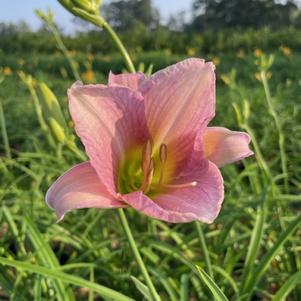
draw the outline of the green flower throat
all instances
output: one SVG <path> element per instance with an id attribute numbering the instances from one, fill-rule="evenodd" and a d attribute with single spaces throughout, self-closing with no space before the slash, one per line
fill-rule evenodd
<path id="1" fill-rule="evenodd" d="M 153 152 L 153 148 L 151 142 L 147 141 L 145 145 L 132 148 L 126 154 L 119 166 L 118 181 L 118 189 L 120 193 L 124 194 L 136 191 L 142 191 L 147 195 L 151 197 L 161 193 L 170 188 L 180 188 L 190 186 L 195 186 L 196 182 L 181 184 L 172 184 L 175 168 L 174 160 L 172 160 L 172 155 L 168 151 L 166 144 L 161 144 L 157 152 Z"/>

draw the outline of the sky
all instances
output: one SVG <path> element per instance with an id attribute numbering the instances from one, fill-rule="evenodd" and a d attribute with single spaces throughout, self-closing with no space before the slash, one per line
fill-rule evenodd
<path id="1" fill-rule="evenodd" d="M 0 0 L 1 7 L 0 12 L 0 22 L 9 22 L 16 23 L 21 20 L 25 21 L 29 24 L 32 29 L 38 29 L 41 25 L 41 21 L 35 16 L 34 9 L 38 8 L 45 11 L 49 8 L 55 12 L 55 18 L 57 23 L 65 32 L 70 33 L 74 32 L 77 27 L 72 21 L 72 16 L 55 0 Z M 153 0 L 153 5 L 158 8 L 163 20 L 167 20 L 169 16 L 183 10 L 189 11 L 191 7 L 192 0 Z M 111 0 L 104 0 L 103 3 L 107 4 Z"/>

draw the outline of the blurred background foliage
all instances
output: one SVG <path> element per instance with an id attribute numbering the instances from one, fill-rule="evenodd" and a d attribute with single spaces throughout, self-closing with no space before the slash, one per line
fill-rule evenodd
<path id="1" fill-rule="evenodd" d="M 212 289 L 217 300 L 224 300 L 217 287 L 232 301 L 301 300 L 300 212 L 301 170 L 301 37 L 300 8 L 298 1 L 249 0 L 194 0 L 190 11 L 176 14 L 165 23 L 150 0 L 112 1 L 101 7 L 101 14 L 114 27 L 129 50 L 137 70 L 150 73 L 188 57 L 199 56 L 215 62 L 217 77 L 217 114 L 212 124 L 249 132 L 255 156 L 241 162 L 224 167 L 222 171 L 225 182 L 225 199 L 220 217 L 211 225 L 189 223 L 174 225 L 150 219 L 130 209 L 126 209 L 136 241 L 162 300 L 182 301 L 213 300 Z M 55 213 L 45 205 L 45 193 L 53 181 L 71 166 L 84 160 L 83 149 L 75 135 L 68 111 L 66 91 L 76 79 L 81 78 L 84 83 L 106 83 L 108 71 L 125 72 L 125 63 L 107 33 L 70 15 L 81 28 L 77 33 L 67 34 L 51 22 L 44 22 L 40 30 L 34 31 L 25 23 L 11 24 L 0 23 L 0 203 L 0 300 L 70 301 L 77 300 L 106 300 L 101 283 L 136 300 L 148 300 L 142 277 L 115 211 L 93 209 L 76 211 L 68 214 L 62 223 L 55 224 Z"/>
<path id="2" fill-rule="evenodd" d="M 187 53 L 192 47 L 197 54 L 224 52 L 236 49 L 250 50 L 256 47 L 267 51 L 284 45 L 291 48 L 300 49 L 301 45 L 301 11 L 296 2 L 290 1 L 281 4 L 273 0 L 217 0 L 197 0 L 193 2 L 193 6 L 190 11 L 171 16 L 168 21 L 163 24 L 158 10 L 153 7 L 151 0 L 130 0 L 126 1 L 113 1 L 101 7 L 101 14 L 116 30 L 127 47 L 133 52 L 160 50 L 168 49 L 173 53 Z M 10 24 L 0 23 L 0 49 L 4 52 L 40 52 L 51 53 L 55 51 L 57 45 L 45 25 L 37 31 L 33 33 L 25 22 L 17 24 Z M 113 43 L 105 33 L 99 29 L 88 27 L 84 21 L 75 18 L 74 22 L 80 23 L 83 29 L 71 35 L 63 35 L 63 39 L 67 48 L 94 53 L 101 53 L 106 54 L 111 53 L 114 48 Z"/>

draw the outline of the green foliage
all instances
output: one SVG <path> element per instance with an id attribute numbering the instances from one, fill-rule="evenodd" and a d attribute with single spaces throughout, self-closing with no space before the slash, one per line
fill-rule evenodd
<path id="1" fill-rule="evenodd" d="M 188 54 L 189 49 L 194 49 L 194 53 L 198 55 L 206 53 L 214 53 L 243 50 L 246 51 L 253 51 L 256 47 L 266 51 L 272 51 L 282 46 L 285 46 L 295 50 L 301 49 L 301 30 L 293 27 L 285 27 L 275 30 L 268 27 L 263 27 L 259 29 L 248 28 L 248 29 L 223 29 L 216 32 L 210 29 L 202 30 L 198 30 L 194 32 L 183 32 L 173 31 L 163 26 L 159 26 L 152 30 L 148 30 L 145 26 L 140 24 L 134 27 L 133 30 L 120 33 L 120 36 L 131 53 L 138 54 L 144 51 L 168 51 L 172 53 Z M 21 56 L 24 52 L 44 54 L 52 54 L 58 51 L 56 41 L 52 34 L 45 30 L 36 32 L 27 31 L 21 26 L 17 26 L 0 24 L 0 54 L 19 53 Z M 90 52 L 94 54 L 98 54 L 109 55 L 117 50 L 114 44 L 110 38 L 105 32 L 97 30 L 77 33 L 75 36 L 62 35 L 62 40 L 67 49 L 75 49 L 79 52 Z"/>
<path id="2" fill-rule="evenodd" d="M 217 47 L 208 49 L 208 55 L 217 65 L 217 116 L 213 123 L 234 129 L 247 131 L 251 137 L 255 156 L 235 165 L 230 165 L 222 169 L 225 182 L 226 195 L 222 213 L 213 225 L 203 225 L 199 223 L 172 225 L 147 218 L 128 208 L 129 224 L 122 208 L 116 211 L 93 209 L 69 213 L 61 224 L 56 224 L 53 212 L 45 206 L 44 195 L 50 184 L 75 162 L 87 160 L 76 141 L 71 125 L 66 103 L 66 90 L 76 77 L 88 82 L 105 82 L 110 68 L 115 72 L 125 71 L 125 64 L 120 56 L 70 51 L 59 34 L 50 14 L 38 13 L 50 28 L 61 51 L 50 55 L 46 53 L 0 53 L 1 68 L 0 113 L 1 138 L 0 143 L 1 198 L 0 225 L 0 296 L 12 300 L 99 300 L 142 300 L 182 300 L 227 300 L 301 300 L 300 277 L 300 256 L 299 237 L 301 219 L 300 210 L 300 171 L 301 132 L 298 124 L 300 117 L 300 71 L 301 55 L 296 50 L 283 46 L 271 54 L 255 48 L 254 54 L 241 48 L 235 53 L 222 51 L 230 36 L 214 36 L 208 33 L 208 46 L 218 40 Z M 139 71 L 153 72 L 185 57 L 180 41 L 172 45 L 179 53 L 174 56 L 170 48 L 164 51 L 141 53 L 141 49 L 133 49 L 135 65 Z M 100 1 L 60 0 L 69 10 L 90 19 Z M 174 33 L 162 29 L 165 38 L 158 34 L 155 47 L 159 49 Z M 103 27 L 119 44 L 110 27 L 101 23 Z M 196 55 L 196 48 L 187 48 L 188 55 Z M 196 46 L 205 41 L 196 36 Z M 235 36 L 236 31 L 227 31 Z M 128 63 L 131 71 L 135 68 Z M 123 51 L 123 59 L 128 54 Z"/>
<path id="3" fill-rule="evenodd" d="M 120 31 L 124 31 L 131 32 L 140 26 L 150 29 L 155 27 L 159 24 L 159 20 L 158 13 L 152 6 L 151 0 L 128 0 L 126 1 L 122 0 L 114 1 L 104 6 L 103 13 L 105 18 L 116 30 Z"/>
<path id="4" fill-rule="evenodd" d="M 271 0 L 200 0 L 194 0 L 193 7 L 200 13 L 195 13 L 195 16 L 191 24 L 188 25 L 190 30 L 199 30 L 205 28 L 210 28 L 214 30 L 219 30 L 225 28 L 259 28 L 264 26 L 268 26 L 274 29 L 278 29 L 282 27 L 291 25 L 301 27 L 301 12 L 297 4 L 293 1 L 285 1 L 285 3 L 279 3 L 279 1 Z"/>
<path id="5" fill-rule="evenodd" d="M 199 267 L 197 267 L 198 270 L 200 274 L 200 276 L 204 282 L 208 287 L 213 295 L 215 300 L 220 301 L 228 301 L 228 299 L 217 285 L 209 275 Z"/>
<path id="6" fill-rule="evenodd" d="M 301 55 L 295 51 L 289 56 L 275 50 L 273 63 L 266 72 L 271 102 L 267 102 L 259 67 L 255 63 L 258 59 L 250 52 L 241 57 L 232 52 L 210 55 L 214 59 L 218 58 L 220 63 L 217 67 L 217 115 L 213 124 L 229 127 L 234 130 L 247 130 L 252 137 L 256 157 L 248 159 L 241 163 L 227 166 L 221 170 L 225 180 L 226 196 L 221 215 L 213 225 L 188 224 L 172 225 L 147 218 L 129 209 L 127 213 L 134 236 L 155 285 L 163 300 L 212 300 L 212 292 L 221 299 L 224 294 L 229 300 L 274 299 L 300 300 L 300 220 L 297 216 L 300 211 L 301 150 L 300 111 L 300 73 Z M 54 212 L 45 205 L 44 196 L 49 185 L 63 172 L 82 159 L 67 146 L 54 139 L 57 147 L 51 147 L 37 120 L 33 96 L 16 72 L 21 69 L 32 74 L 31 84 L 41 105 L 48 108 L 42 112 L 48 127 L 47 114 L 52 114 L 64 128 L 65 120 L 72 136 L 66 101 L 66 90 L 74 80 L 68 61 L 59 53 L 50 55 L 41 53 L 37 55 L 22 53 L 23 63 L 19 65 L 20 56 L 13 54 L 0 56 L 1 65 L 11 68 L 13 74 L 7 75 L 1 84 L 0 95 L 11 155 L 9 159 L 1 135 L 0 146 L 0 171 L 1 175 L 0 196 L 2 206 L 0 212 L 0 295 L 22 300 L 58 300 L 60 292 L 68 286 L 76 300 L 87 300 L 89 293 L 94 292 L 94 297 L 120 293 L 135 300 L 147 299 L 149 295 L 145 282 L 133 257 L 116 212 L 112 210 L 80 210 L 67 214 L 63 222 L 56 224 Z M 113 54 L 108 57 L 77 52 L 72 57 L 78 62 L 80 75 L 86 72 L 85 62 L 90 58 L 96 77 L 94 81 L 105 83 L 110 66 L 117 73 L 125 68 L 120 56 Z M 153 63 L 155 71 L 181 59 L 185 55 L 173 55 L 167 52 L 153 52 L 135 55 L 135 65 L 142 69 Z M 275 125 L 275 117 L 275 113 L 285 138 L 284 150 L 289 159 L 287 165 L 288 187 L 285 186 L 285 176 L 282 171 L 279 147 L 279 130 Z M 202 269 L 200 275 L 196 265 Z M 270 104 L 274 111 L 271 115 Z M 60 71 L 65 67 L 66 73 Z"/>

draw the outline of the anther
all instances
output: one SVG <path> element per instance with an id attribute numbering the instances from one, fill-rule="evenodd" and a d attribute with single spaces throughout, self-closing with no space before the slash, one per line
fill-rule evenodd
<path id="1" fill-rule="evenodd" d="M 145 192 L 146 190 L 148 191 L 150 187 L 151 182 L 153 177 L 154 169 L 154 161 L 151 156 L 152 154 L 152 146 L 150 141 L 148 140 L 143 148 L 142 153 L 142 158 L 141 167 L 143 175 L 143 179 L 140 189 Z"/>
<path id="2" fill-rule="evenodd" d="M 145 180 L 145 186 L 143 190 L 143 191 L 145 194 L 148 193 L 149 190 L 151 186 L 153 176 L 154 172 L 154 161 L 152 157 L 150 161 L 149 170 L 147 176 Z"/>
<path id="3" fill-rule="evenodd" d="M 160 149 L 160 159 L 161 163 L 164 163 L 166 161 L 167 157 L 167 148 L 166 144 L 161 144 Z"/>
<path id="4" fill-rule="evenodd" d="M 166 144 L 161 144 L 159 152 L 160 161 L 161 163 L 161 167 L 160 176 L 158 184 L 159 187 L 163 185 L 162 184 L 164 176 L 165 163 L 167 158 L 167 148 Z"/>
<path id="5" fill-rule="evenodd" d="M 151 156 L 152 152 L 152 146 L 150 141 L 148 140 L 145 146 L 143 147 L 142 156 L 141 168 L 143 173 L 143 176 L 146 176 L 148 172 L 148 169 L 150 165 Z"/>

